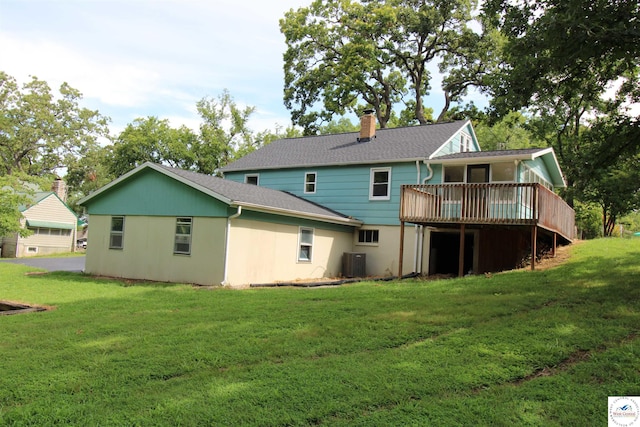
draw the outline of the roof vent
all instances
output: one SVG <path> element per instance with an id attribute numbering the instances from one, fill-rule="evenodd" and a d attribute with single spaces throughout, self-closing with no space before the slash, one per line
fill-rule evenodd
<path id="1" fill-rule="evenodd" d="M 360 122 L 361 126 L 358 141 L 363 142 L 371 141 L 370 140 L 375 137 L 376 119 L 374 114 L 374 110 L 369 109 L 364 111 L 364 115 L 361 117 Z"/>

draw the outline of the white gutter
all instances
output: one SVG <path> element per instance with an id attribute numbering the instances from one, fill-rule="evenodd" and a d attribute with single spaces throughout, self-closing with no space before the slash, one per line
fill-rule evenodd
<path id="1" fill-rule="evenodd" d="M 416 273 L 422 273 L 422 259 L 423 255 L 424 235 L 424 227 L 420 225 L 415 225 L 415 230 L 416 234 L 415 238 L 414 259 L 414 267 L 413 271 Z M 429 180 L 433 178 L 434 172 L 430 164 L 427 159 L 423 159 L 423 163 L 424 163 L 428 171 L 428 175 L 421 180 L 420 167 L 419 161 L 416 159 L 416 166 L 418 171 L 417 176 L 417 184 L 426 184 Z"/>
<path id="2" fill-rule="evenodd" d="M 420 251 L 420 230 L 421 226 L 417 224 L 413 226 L 415 231 L 414 246 L 414 263 L 413 272 L 417 272 L 418 268 L 418 255 Z M 417 173 L 416 183 L 419 185 L 421 181 L 420 160 L 415 161 Z"/>
<path id="3" fill-rule="evenodd" d="M 226 286 L 228 282 L 228 266 L 229 262 L 228 258 L 229 254 L 230 230 L 231 228 L 231 220 L 237 218 L 241 215 L 242 211 L 242 206 L 237 206 L 237 212 L 227 218 L 227 223 L 225 240 L 224 257 L 224 273 L 223 280 L 221 283 L 222 286 Z"/>
<path id="4" fill-rule="evenodd" d="M 307 213 L 293 210 L 264 206 L 256 204 L 243 202 L 234 202 L 237 203 L 243 203 L 240 205 L 252 211 L 273 214 L 277 214 L 290 217 L 307 219 L 335 224 L 354 226 L 359 226 L 363 225 L 363 221 L 348 217 L 343 218 L 326 215 Z"/>

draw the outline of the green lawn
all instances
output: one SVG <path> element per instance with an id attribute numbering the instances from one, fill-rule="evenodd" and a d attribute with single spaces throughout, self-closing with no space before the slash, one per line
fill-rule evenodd
<path id="1" fill-rule="evenodd" d="M 0 300 L 11 300 L 56 307 L 50 311 L 0 317 L 0 425 L 338 425 L 435 425 L 478 425 L 603 426 L 608 422 L 607 396 L 640 395 L 640 239 L 607 239 L 576 244 L 570 262 L 554 269 L 534 272 L 527 270 L 452 280 L 361 283 L 328 288 L 284 288 L 248 290 L 198 289 L 183 285 L 140 284 L 135 286 L 68 273 L 26 275 L 27 266 L 0 264 Z"/>

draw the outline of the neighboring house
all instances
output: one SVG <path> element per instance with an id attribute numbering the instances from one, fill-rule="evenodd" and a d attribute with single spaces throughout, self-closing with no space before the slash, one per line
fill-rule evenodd
<path id="1" fill-rule="evenodd" d="M 459 121 L 421 126 L 376 130 L 374 114 L 367 113 L 361 118 L 361 132 L 278 140 L 222 168 L 226 179 L 289 192 L 313 202 L 362 221 L 363 225 L 354 232 L 352 251 L 366 253 L 366 273 L 373 276 L 410 273 L 451 274 L 480 273 L 516 267 L 542 241 L 552 247 L 557 237 L 570 242 L 574 232 L 574 212 L 552 190 L 566 185 L 552 148 L 481 152 L 470 121 Z M 413 233 L 404 233 L 405 223 L 415 224 Z"/>
<path id="2" fill-rule="evenodd" d="M 29 206 L 19 207 L 22 214 L 21 225 L 33 232 L 27 237 L 20 237 L 17 233 L 10 236 L 5 236 L 2 240 L 2 257 L 10 258 L 52 254 L 73 251 L 75 247 L 77 223 L 77 216 L 63 201 L 66 196 L 64 182 L 57 179 L 52 191 L 35 193 Z"/>
<path id="3" fill-rule="evenodd" d="M 87 210 L 91 227 L 91 242 L 87 248 L 85 273 L 135 279 L 215 285 L 241 286 L 252 283 L 296 280 L 340 275 L 342 254 L 352 249 L 352 235 L 362 222 L 287 193 L 150 163 L 145 163 L 80 201 Z"/>

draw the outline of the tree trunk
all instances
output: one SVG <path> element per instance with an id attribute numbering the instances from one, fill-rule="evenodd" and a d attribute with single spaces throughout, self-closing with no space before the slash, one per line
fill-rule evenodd
<path id="1" fill-rule="evenodd" d="M 436 121 L 437 122 L 442 122 L 444 119 L 450 107 L 451 101 L 451 99 L 449 91 L 445 90 L 444 94 L 445 96 L 445 104 L 438 117 Z"/>

